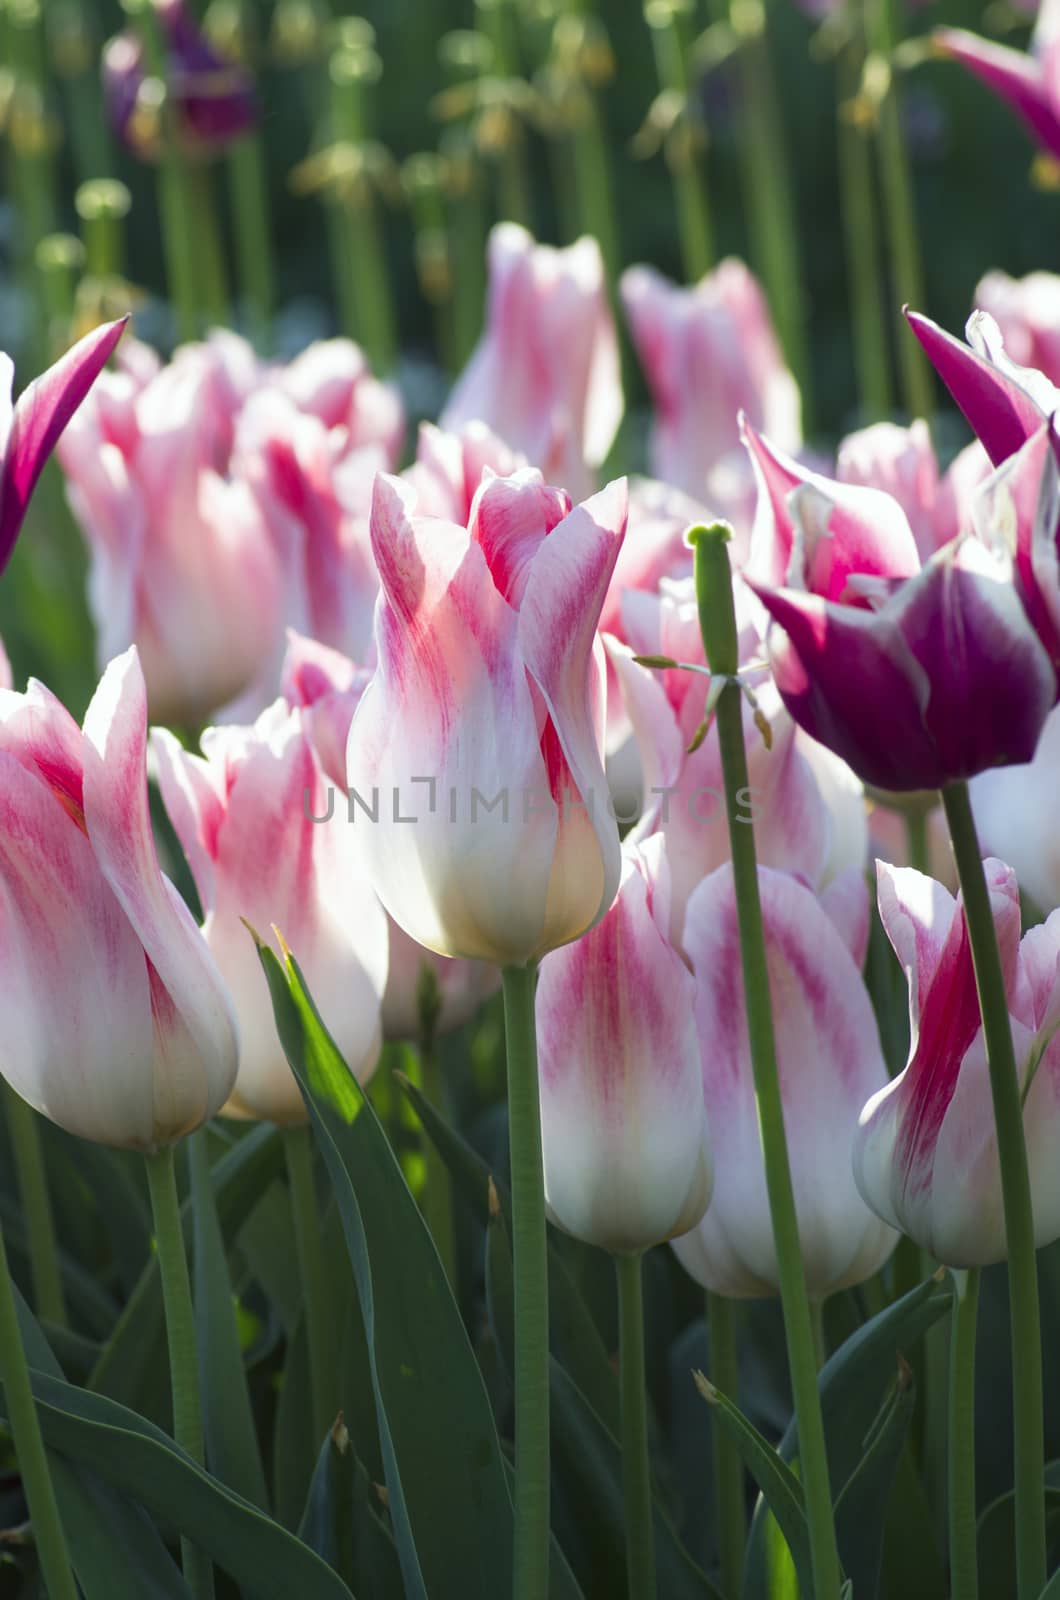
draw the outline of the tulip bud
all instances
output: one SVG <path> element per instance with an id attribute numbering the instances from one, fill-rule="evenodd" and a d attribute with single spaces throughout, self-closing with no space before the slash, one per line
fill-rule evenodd
<path id="1" fill-rule="evenodd" d="M 623 406 L 617 337 L 608 302 L 604 266 L 597 241 L 587 236 L 562 251 L 537 244 L 521 226 L 508 221 L 495 226 L 489 241 L 490 280 L 486 330 L 440 417 L 442 429 L 457 431 L 469 422 L 482 422 L 576 499 L 593 492 L 593 469 L 605 459 L 621 419 Z"/>
<path id="2" fill-rule="evenodd" d="M 627 495 L 620 481 L 573 510 L 563 492 L 547 488 L 538 473 L 526 469 L 509 478 L 484 478 L 465 528 L 412 514 L 409 487 L 382 476 L 376 482 L 370 533 L 383 589 L 375 623 L 379 669 L 360 701 L 350 732 L 347 773 L 375 888 L 390 914 L 412 938 L 441 954 L 520 965 L 584 933 L 610 905 L 619 877 L 619 843 L 603 770 L 602 662 L 595 648 L 596 625 L 624 533 Z"/>
<path id="3" fill-rule="evenodd" d="M 925 875 L 879 863 L 879 914 L 909 981 L 911 1034 L 910 1060 L 902 1073 L 870 1099 L 862 1111 L 854 1149 L 854 1173 L 861 1195 L 879 1216 L 901 1229 L 938 1260 L 952 1267 L 981 1266 L 1005 1259 L 1005 1228 L 991 1087 L 964 904 Z M 1060 986 L 1057 975 L 1060 952 L 1060 915 L 1020 937 L 1020 907 L 1015 875 L 1003 862 L 989 858 L 985 870 L 1009 1007 L 1022 1102 L 1036 1241 L 1039 1248 L 1060 1236 L 1060 1188 L 1055 1157 L 1060 1099 Z"/>
<path id="4" fill-rule="evenodd" d="M 807 1286 L 815 1299 L 868 1278 L 890 1255 L 897 1237 L 863 1205 L 853 1181 L 850 1154 L 864 1096 L 888 1082 L 874 1017 L 859 967 L 867 925 L 864 881 L 848 874 L 837 893 L 821 900 L 787 873 L 758 869 L 782 1104 Z M 673 1243 L 679 1259 L 695 1280 L 714 1292 L 739 1298 L 776 1294 L 779 1278 L 762 1157 L 749 1048 L 732 868 L 726 865 L 704 880 L 689 901 L 684 941 L 696 982 L 695 1019 L 700 1044 L 703 1088 L 715 1149 L 714 1196 L 699 1227 Z"/>
<path id="5" fill-rule="evenodd" d="M 301 965 L 321 1017 L 357 1079 L 365 1082 L 374 1070 L 381 1045 L 380 1004 L 387 973 L 386 919 L 365 877 L 345 808 L 328 803 L 324 778 L 311 748 L 301 713 L 279 701 L 250 728 L 212 728 L 203 735 L 204 758 L 187 753 L 169 733 L 156 729 L 152 735 L 163 799 L 193 873 L 205 916 L 203 936 L 231 990 L 241 1025 L 239 1072 L 226 1112 L 281 1123 L 305 1121 L 304 1103 L 275 1028 L 267 987 L 246 922 L 278 948 L 281 938 Z"/>
<path id="6" fill-rule="evenodd" d="M 146 772 L 146 694 L 136 652 L 131 650 L 109 665 L 86 715 L 83 732 L 44 686 L 32 681 L 26 694 L 0 693 L 0 879 L 4 908 L 0 978 L 4 1017 L 0 1072 L 24 1099 L 69 1132 L 98 1142 L 148 1151 L 173 1143 L 216 1114 L 235 1082 L 238 1036 L 228 992 L 201 935 L 175 889 L 159 870 L 150 824 Z"/>
<path id="7" fill-rule="evenodd" d="M 711 1193 L 711 1155 L 693 1008 L 695 985 L 687 967 L 669 943 L 669 876 L 661 838 L 655 837 L 642 849 L 626 847 L 618 896 L 600 922 L 581 939 L 546 956 L 541 965 L 536 1000 L 545 1191 L 552 1218 L 579 1239 L 614 1252 L 639 1251 L 693 1229 L 703 1216 Z"/>

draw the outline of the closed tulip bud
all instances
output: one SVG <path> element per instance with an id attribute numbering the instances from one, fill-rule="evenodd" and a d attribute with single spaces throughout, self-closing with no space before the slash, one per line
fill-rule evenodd
<path id="1" fill-rule="evenodd" d="M 699 1224 L 711 1194 L 711 1158 L 693 1006 L 695 983 L 685 964 L 669 943 L 669 880 L 662 839 L 654 838 L 642 849 L 626 847 L 618 896 L 600 922 L 580 940 L 546 956 L 541 965 L 536 1000 L 545 1191 L 552 1218 L 577 1238 L 613 1252 L 637 1252 L 683 1233 Z"/>
<path id="2" fill-rule="evenodd" d="M 867 1279 L 887 1259 L 898 1238 L 860 1199 L 851 1170 L 851 1152 L 863 1099 L 888 1082 L 874 1017 L 860 969 L 867 936 L 867 894 L 861 874 L 846 874 L 820 899 L 789 875 L 759 868 L 759 882 L 773 1012 L 780 1089 L 807 1288 L 815 1299 Z M 768 1202 L 749 1046 L 732 869 L 726 865 L 703 881 L 689 902 L 684 941 L 695 978 L 695 1017 L 701 1052 L 703 1090 L 715 1148 L 714 1196 L 702 1223 L 672 1246 L 685 1268 L 706 1289 L 735 1298 L 777 1294 L 779 1277 Z"/>
<path id="3" fill-rule="evenodd" d="M 1056 527 L 1057 465 L 1041 439 L 980 486 L 972 527 L 934 553 L 922 567 L 909 521 L 896 500 L 876 490 L 833 483 L 781 456 L 746 428 L 759 479 L 759 500 L 748 581 L 774 622 L 766 640 L 774 679 L 789 713 L 810 735 L 842 758 L 865 782 L 889 791 L 936 789 L 996 765 L 1029 760 L 1057 691 L 1057 673 L 1021 579 L 1021 551 L 1047 547 Z"/>
<path id="4" fill-rule="evenodd" d="M 121 336 L 125 325 L 124 320 L 101 326 L 86 336 L 41 376 L 29 384 L 16 403 L 12 403 L 13 364 L 7 355 L 0 352 L 0 573 L 6 566 L 16 543 L 34 487 L 54 447 L 98 377 Z"/>
<path id="5" fill-rule="evenodd" d="M 786 451 L 796 452 L 802 443 L 799 391 L 786 366 L 760 285 L 740 260 L 728 258 L 694 286 L 679 287 L 648 267 L 632 267 L 622 277 L 621 294 L 634 342 L 649 385 L 655 412 L 650 444 L 651 471 L 658 478 L 690 494 L 733 522 L 738 540 L 744 541 L 754 507 L 753 477 L 741 448 L 738 419 L 742 411 Z"/>
<path id="6" fill-rule="evenodd" d="M 380 1006 L 387 970 L 386 919 L 365 877 L 357 851 L 357 839 L 342 806 L 328 805 L 325 779 L 310 747 L 301 712 L 279 701 L 252 726 L 210 729 L 203 735 L 204 758 L 187 753 L 171 735 L 159 729 L 152 735 L 163 799 L 194 876 L 205 917 L 203 935 L 233 995 L 241 1027 L 239 1073 L 226 1112 L 284 1124 L 306 1120 L 304 1104 L 276 1030 L 266 984 L 246 922 L 277 945 L 280 937 L 298 960 L 324 1022 L 357 1079 L 365 1082 L 374 1069 L 381 1045 Z"/>
<path id="7" fill-rule="evenodd" d="M 472 422 L 481 422 L 576 499 L 593 492 L 593 470 L 606 458 L 623 413 L 618 341 L 608 301 L 605 270 L 598 243 L 587 235 L 563 250 L 536 244 L 528 232 L 513 222 L 503 222 L 492 230 L 489 245 L 489 290 L 486 330 L 442 413 L 441 428 L 455 431 Z"/>
<path id="8" fill-rule="evenodd" d="M 903 1072 L 864 1105 L 854 1149 L 854 1171 L 860 1193 L 879 1216 L 901 1229 L 943 1264 L 959 1268 L 991 1264 L 1006 1256 L 1005 1226 L 991 1088 L 964 905 L 926 875 L 879 864 L 879 913 L 909 982 L 911 1034 L 909 1062 Z M 1007 865 L 991 857 L 984 865 L 1009 1006 L 1022 1104 L 1037 1246 L 1060 1237 L 1060 1185 L 1056 1160 L 1060 1098 L 1060 988 L 1056 979 L 1060 954 L 1060 916 L 1055 914 L 1020 940 L 1020 905 L 1015 875 Z"/>
<path id="9" fill-rule="evenodd" d="M 70 1133 L 106 1144 L 151 1151 L 179 1140 L 217 1113 L 235 1082 L 238 1036 L 230 999 L 214 961 L 182 900 L 159 868 L 150 826 L 146 766 L 147 711 L 144 684 L 134 649 L 108 666 L 80 730 L 61 704 L 38 682 L 24 693 L 0 692 L 0 886 L 2 898 L 0 981 L 4 1020 L 0 1050 L 0 1072 L 24 1099 Z"/>
<path id="10" fill-rule="evenodd" d="M 603 667 L 595 630 L 625 529 L 627 493 L 619 481 L 573 510 L 564 492 L 548 488 L 529 468 L 508 478 L 483 478 L 466 528 L 414 514 L 410 489 L 395 479 L 377 479 L 370 531 L 383 589 L 375 623 L 378 669 L 353 716 L 348 755 L 349 784 L 376 891 L 395 921 L 414 939 L 441 954 L 522 965 L 585 932 L 605 911 L 617 889 L 620 851 L 603 769 Z"/>

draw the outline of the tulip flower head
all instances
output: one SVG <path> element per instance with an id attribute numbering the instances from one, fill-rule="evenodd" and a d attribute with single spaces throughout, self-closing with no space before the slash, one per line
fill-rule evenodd
<path id="1" fill-rule="evenodd" d="M 1056 797 L 1060 789 L 1060 709 L 1054 709 L 1047 719 L 1032 761 L 984 773 L 972 780 L 970 791 L 977 829 L 983 849 L 1006 861 L 1015 870 L 1019 885 L 1046 915 L 1060 906 L 1060 836 L 1056 816 Z"/>
<path id="2" fill-rule="evenodd" d="M 937 28 L 932 39 L 939 53 L 960 63 L 1008 105 L 1021 119 L 1041 148 L 1055 159 L 1060 159 L 1060 7 L 1055 0 L 1041 0 L 1030 49 L 1026 52 L 1003 46 L 963 29 Z"/>
<path id="3" fill-rule="evenodd" d="M 906 428 L 889 422 L 876 423 L 844 438 L 838 449 L 836 476 L 840 482 L 882 490 L 898 503 L 907 518 L 922 564 L 936 551 L 956 537 L 971 519 L 975 491 L 990 471 L 990 460 L 977 440 L 960 452 L 944 475 L 940 471 L 927 424 L 919 419 Z"/>
<path id="4" fill-rule="evenodd" d="M 544 957 L 536 997 L 545 1192 L 553 1219 L 579 1239 L 614 1252 L 639 1251 L 694 1228 L 702 1217 L 711 1193 L 711 1159 L 693 1007 L 695 984 L 685 964 L 669 943 L 668 871 L 660 836 L 642 848 L 626 847 L 618 896 L 602 919 L 581 939 Z"/>
<path id="5" fill-rule="evenodd" d="M 577 500 L 593 492 L 593 470 L 604 460 L 621 420 L 623 405 L 617 337 L 608 301 L 604 266 L 598 243 L 587 235 L 563 250 L 537 244 L 522 226 L 507 221 L 494 227 L 489 240 L 489 293 L 486 330 L 442 413 L 441 428 L 456 431 L 473 422 L 482 423 Z"/>
<path id="6" fill-rule="evenodd" d="M 217 967 L 184 903 L 159 868 L 151 831 L 146 774 L 147 709 L 144 682 L 134 649 L 108 666 L 81 729 L 42 684 L 31 682 L 25 694 L 0 691 L 0 973 L 4 1018 L 0 1073 L 36 1109 L 78 1137 L 149 1152 L 177 1141 L 214 1115 L 227 1099 L 235 1080 L 238 1038 L 231 1002 Z"/>
<path id="7" fill-rule="evenodd" d="M 974 295 L 974 307 L 994 320 L 1009 358 L 1023 368 L 1039 370 L 1053 385 L 1060 383 L 1060 275 L 1042 271 L 1033 272 L 1018 280 L 1000 270 L 986 275 L 977 286 Z"/>
<path id="8" fill-rule="evenodd" d="M 996 765 L 1029 760 L 1058 689 L 1053 659 L 1017 584 L 1021 550 L 1046 544 L 1054 535 L 1057 465 L 1046 447 L 986 480 L 978 492 L 976 525 L 936 551 L 923 566 L 908 520 L 898 502 L 880 491 L 829 482 L 779 455 L 747 426 L 747 437 L 759 477 L 759 500 L 748 580 L 774 622 L 767 639 L 775 682 L 792 717 L 812 736 L 844 759 L 865 782 L 892 791 L 935 789 Z"/>
<path id="9" fill-rule="evenodd" d="M 861 974 L 868 931 L 868 895 L 860 872 L 845 873 L 820 899 L 790 874 L 758 869 L 782 1103 L 808 1291 L 816 1299 L 868 1278 L 889 1256 L 897 1238 L 860 1199 L 851 1172 L 850 1153 L 864 1096 L 888 1081 L 871 1005 Z M 750 1058 L 732 868 L 727 864 L 704 880 L 689 902 L 684 941 L 696 983 L 695 1018 L 700 1045 L 703 1092 L 715 1146 L 715 1182 L 711 1205 L 699 1227 L 672 1244 L 679 1259 L 695 1280 L 714 1292 L 738 1298 L 776 1294 L 779 1284 Z"/>
<path id="10" fill-rule="evenodd" d="M 124 320 L 101 326 L 83 338 L 40 377 L 29 384 L 16 403 L 12 403 L 13 364 L 7 355 L 0 352 L 0 573 L 6 566 L 18 537 L 33 490 L 52 450 L 104 367 L 124 331 Z"/>
<path id="11" fill-rule="evenodd" d="M 368 884 L 357 853 L 357 838 L 341 811 L 327 818 L 324 776 L 314 756 L 301 712 L 278 701 L 249 728 L 229 726 L 207 730 L 202 739 L 203 758 L 187 753 L 170 733 L 155 729 L 153 741 L 163 799 L 193 873 L 205 916 L 203 936 L 232 992 L 241 1027 L 239 1073 L 226 1112 L 281 1123 L 305 1121 L 307 1113 L 275 1028 L 267 987 L 246 922 L 278 945 L 278 933 L 300 963 L 325 1024 L 358 1080 L 369 1079 L 381 1048 L 380 1005 L 387 972 L 387 934 L 384 914 Z"/>
<path id="12" fill-rule="evenodd" d="M 466 528 L 415 514 L 410 487 L 385 476 L 377 480 L 371 519 L 372 544 L 383 587 L 375 624 L 378 668 L 355 713 L 349 739 L 348 779 L 376 890 L 394 920 L 415 940 L 440 954 L 520 965 L 584 933 L 604 913 L 617 888 L 620 862 L 617 824 L 609 812 L 603 765 L 603 668 L 595 631 L 626 526 L 627 489 L 621 480 L 572 510 L 568 497 L 528 468 L 507 478 L 483 477 Z"/>
<path id="13" fill-rule="evenodd" d="M 1002 1260 L 1006 1255 L 1004 1216 L 990 1081 L 963 903 L 925 875 L 879 863 L 879 907 L 884 926 L 906 973 L 910 992 L 911 1046 L 907 1068 L 863 1106 L 854 1148 L 854 1172 L 860 1194 L 881 1218 L 902 1230 L 942 1263 L 956 1267 L 979 1266 Z M 1060 920 L 1056 914 L 1020 940 L 1020 907 L 1015 875 L 1007 865 L 991 857 L 984 865 L 1007 992 L 1022 1100 L 1037 1245 L 1042 1246 L 1060 1236 L 1060 1193 L 1055 1155 L 1060 1109 L 1060 989 L 1057 984 Z"/>

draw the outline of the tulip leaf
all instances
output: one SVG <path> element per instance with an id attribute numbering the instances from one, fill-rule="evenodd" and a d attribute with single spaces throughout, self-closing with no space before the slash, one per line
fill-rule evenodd
<path id="1" fill-rule="evenodd" d="M 113 1327 L 86 1387 L 157 1417 L 161 1407 L 147 1405 L 147 1396 L 169 1396 L 161 1286 L 157 1256 L 150 1257 L 128 1302 Z M 230 1241 L 238 1232 L 268 1184 L 283 1171 L 283 1153 L 278 1130 L 264 1124 L 243 1136 L 213 1169 L 211 1174 L 223 1237 Z M 182 1209 L 186 1244 L 191 1244 L 192 1222 L 190 1201 L 186 1201 Z"/>
<path id="2" fill-rule="evenodd" d="M 355 1451 L 344 1421 L 340 1416 L 324 1444 L 311 1483 L 298 1535 L 332 1565 L 354 1589 L 377 1600 L 402 1600 L 404 1590 L 396 1547 L 392 1535 L 370 1503 L 377 1496 Z"/>
<path id="3" fill-rule="evenodd" d="M 879 1590 L 887 1506 L 914 1411 L 916 1393 L 911 1368 L 899 1358 L 898 1373 L 866 1441 L 865 1453 L 836 1501 L 835 1512 L 837 1541 L 845 1571 L 859 1600 L 873 1600 Z"/>
<path id="4" fill-rule="evenodd" d="M 48 1374 L 32 1370 L 31 1379 L 45 1444 L 75 1465 L 90 1468 L 102 1481 L 128 1496 L 161 1522 L 179 1527 L 181 1534 L 208 1552 L 216 1565 L 230 1574 L 246 1600 L 289 1600 L 292 1594 L 311 1593 L 315 1600 L 350 1600 L 350 1589 L 311 1549 L 206 1472 L 151 1423 L 110 1399 L 75 1387 Z"/>
<path id="5" fill-rule="evenodd" d="M 297 1527 L 304 1505 L 307 1487 L 313 1474 L 318 1442 L 314 1437 L 311 1380 L 307 1331 L 304 1319 L 300 1318 L 288 1340 L 275 1420 L 273 1444 L 273 1487 L 275 1512 L 281 1522 L 289 1528 Z"/>
<path id="6" fill-rule="evenodd" d="M 1009 1491 L 989 1504 L 980 1515 L 977 1524 L 977 1544 L 981 1594 L 992 1600 L 1017 1600 L 1015 1498 L 1013 1491 Z M 1045 1490 L 1045 1513 L 1047 1541 L 1051 1555 L 1055 1558 L 1060 1537 L 1060 1488 L 1047 1484 Z"/>
<path id="7" fill-rule="evenodd" d="M 188 1140 L 194 1239 L 194 1303 L 207 1457 L 211 1471 L 231 1488 L 263 1510 L 268 1511 L 268 1496 L 249 1394 L 235 1311 L 234 1297 L 212 1183 L 205 1134 L 201 1129 Z"/>
<path id="8" fill-rule="evenodd" d="M 548 1246 L 550 1347 L 591 1405 L 615 1436 L 620 1426 L 618 1382 L 596 1324 L 551 1238 Z M 489 1166 L 445 1121 L 417 1087 L 400 1074 L 395 1074 L 460 1191 L 483 1227 L 488 1226 L 490 1185 L 494 1190 L 509 1231 L 511 1226 L 511 1191 L 491 1173 Z"/>
<path id="9" fill-rule="evenodd" d="M 303 1094 L 339 1207 L 365 1325 L 391 1514 L 408 1600 L 445 1600 L 445 1596 L 491 1600 L 510 1589 L 514 1517 L 499 1442 L 483 1381 L 432 1239 L 375 1112 L 323 1026 L 292 957 L 282 969 L 273 952 L 259 945 L 259 954 L 270 989 L 279 1035 Z"/>
<path id="10" fill-rule="evenodd" d="M 549 1357 L 553 1449 L 575 1502 L 572 1522 L 580 1543 L 567 1550 L 576 1578 L 583 1569 L 589 1592 L 618 1594 L 626 1590 L 624 1518 L 620 1445 L 555 1356 Z M 507 1372 L 511 1375 L 514 1352 L 514 1282 L 510 1237 L 498 1190 L 492 1189 L 496 1199 L 490 1212 L 487 1239 L 486 1274 L 487 1300 L 491 1324 Z M 654 1508 L 658 1592 L 669 1600 L 707 1600 L 716 1593 L 682 1545 L 657 1499 Z M 557 1593 L 554 1572 L 552 1591 Z"/>

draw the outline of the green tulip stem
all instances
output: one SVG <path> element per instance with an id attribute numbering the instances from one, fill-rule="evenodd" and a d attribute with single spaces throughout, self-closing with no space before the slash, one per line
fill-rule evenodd
<path id="1" fill-rule="evenodd" d="M 951 1600 L 978 1600 L 975 1443 L 975 1359 L 979 1280 L 978 1268 L 958 1275 L 956 1305 L 952 1321 L 949 1408 L 948 1489 Z"/>
<path id="2" fill-rule="evenodd" d="M 742 693 L 738 681 L 738 642 L 727 541 L 731 534 L 725 524 L 693 528 L 687 536 L 694 549 L 696 591 L 701 630 L 711 672 L 729 678 L 717 701 L 716 716 L 728 821 L 751 1061 L 799 1441 L 800 1474 L 803 1484 L 816 1600 L 840 1600 L 840 1573 L 822 1414 L 819 1398 L 813 1324 L 801 1249 L 779 1081 L 764 930 L 759 892 L 754 831 L 740 811 L 738 797 L 749 785 L 742 719 Z"/>
<path id="3" fill-rule="evenodd" d="M 744 1469 L 738 1447 L 726 1430 L 715 1423 L 712 1427 L 714 1482 L 721 1589 L 725 1596 L 738 1596 L 741 1591 L 747 1528 Z M 734 1304 L 719 1294 L 707 1293 L 707 1304 L 711 1383 L 734 1402 L 738 1403 L 739 1384 Z"/>
<path id="4" fill-rule="evenodd" d="M 2 1232 L 0 1228 L 0 1380 L 3 1386 L 3 1404 L 13 1441 L 45 1588 L 50 1600 L 77 1600 L 78 1590 L 73 1577 L 46 1456 L 19 1327 L 17 1312 Z"/>
<path id="5" fill-rule="evenodd" d="M 642 1254 L 615 1255 L 620 1329 L 620 1383 L 622 1468 L 629 1600 L 655 1600 L 656 1588 L 652 1491 L 648 1443 Z"/>
<path id="6" fill-rule="evenodd" d="M 888 329 L 892 321 L 892 309 L 887 294 L 879 245 L 874 187 L 873 154 L 869 133 L 856 114 L 865 53 L 860 34 L 841 51 L 837 64 L 839 102 L 837 120 L 838 170 L 840 186 L 840 202 L 847 257 L 847 281 L 851 312 L 853 352 L 862 414 L 872 423 L 889 417 L 892 404 L 891 375 Z"/>
<path id="7" fill-rule="evenodd" d="M 174 1441 L 201 1467 L 205 1459 L 199 1370 L 192 1296 L 177 1187 L 173 1146 L 168 1146 L 145 1156 L 162 1290 L 171 1377 L 173 1420 Z M 212 1567 L 207 1553 L 183 1537 L 181 1546 L 184 1575 L 197 1600 L 210 1600 L 214 1592 Z"/>
<path id="8" fill-rule="evenodd" d="M 676 205 L 686 283 L 695 284 L 710 270 L 714 260 L 713 233 L 709 206 L 705 152 L 695 137 L 703 132 L 693 112 L 696 91 L 689 62 L 689 7 L 680 0 L 647 0 L 644 17 L 652 35 L 658 80 L 663 91 L 680 97 L 684 104 L 685 137 L 669 158 Z"/>
<path id="9" fill-rule="evenodd" d="M 511 1170 L 513 1260 L 515 1287 L 514 1403 L 515 1407 L 515 1517 L 513 1600 L 546 1600 L 549 1578 L 550 1511 L 548 1292 L 547 1244 L 535 1021 L 536 967 L 531 965 L 502 969 L 506 1036 Z"/>
<path id="10" fill-rule="evenodd" d="M 26 1228 L 35 1308 L 39 1318 L 63 1328 L 67 1324 L 55 1229 L 37 1113 L 12 1089 L 6 1094 L 6 1114 Z"/>
<path id="11" fill-rule="evenodd" d="M 336 1360 L 333 1319 L 328 1297 L 320 1228 L 320 1214 L 313 1169 L 313 1144 L 309 1125 L 292 1125 L 284 1129 L 283 1137 L 292 1215 L 302 1286 L 303 1309 L 308 1347 L 315 1445 L 319 1447 L 335 1423 L 336 1409 L 332 1401 Z"/>
<path id="12" fill-rule="evenodd" d="M 1039 1299 L 1032 1204 L 1020 1091 L 1006 994 L 991 906 L 967 784 L 959 781 L 944 788 L 942 793 L 964 904 L 986 1046 L 997 1140 L 1007 1246 L 1012 1349 L 1017 1577 L 1018 1600 L 1037 1600 L 1046 1581 L 1043 1389 Z"/>

